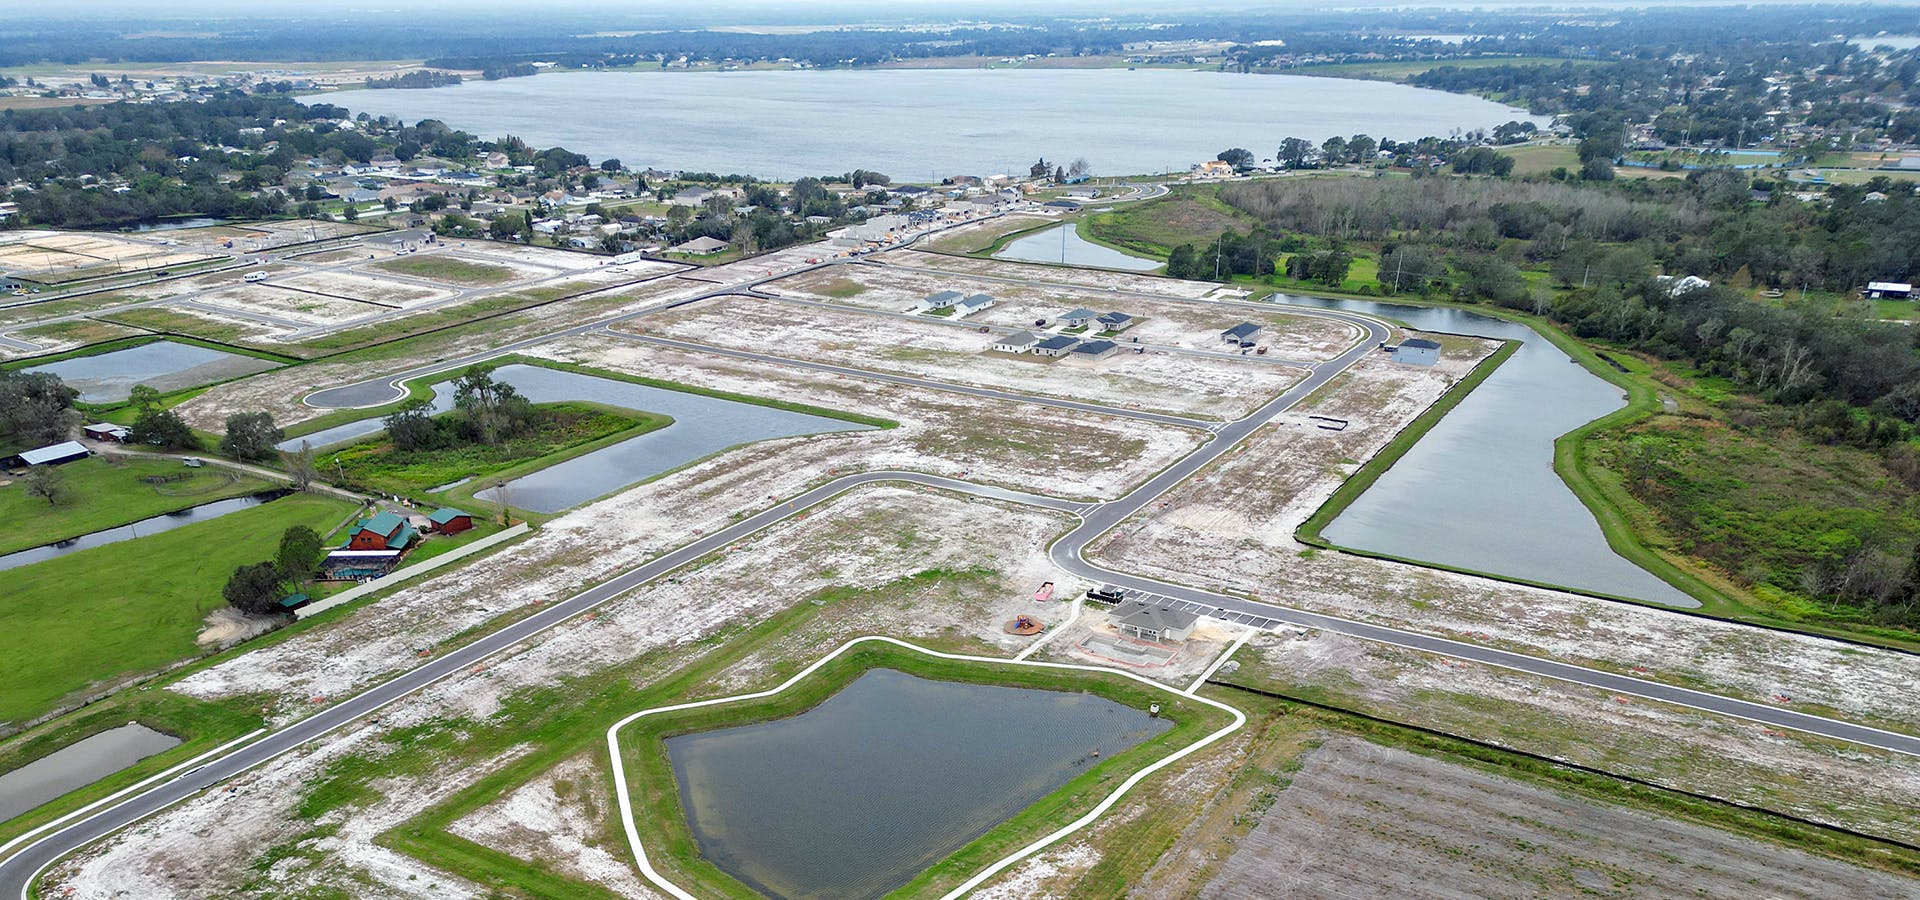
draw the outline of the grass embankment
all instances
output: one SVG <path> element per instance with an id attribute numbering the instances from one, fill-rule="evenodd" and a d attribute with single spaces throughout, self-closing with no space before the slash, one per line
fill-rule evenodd
<path id="1" fill-rule="evenodd" d="M 1386 60 L 1374 62 L 1334 63 L 1295 67 L 1284 72 L 1288 74 L 1404 82 L 1414 76 L 1442 67 L 1473 69 L 1503 66 L 1557 66 L 1565 64 L 1588 66 L 1605 64 L 1606 61 L 1534 56 L 1480 56 L 1427 60 Z"/>
<path id="2" fill-rule="evenodd" d="M 398 274 L 461 285 L 482 286 L 502 283 L 513 279 L 516 272 L 504 266 L 472 262 L 441 255 L 410 255 L 374 263 L 371 267 Z"/>
<path id="3" fill-rule="evenodd" d="M 1253 218 L 1220 200 L 1218 185 L 1176 186 L 1169 195 L 1142 203 L 1124 204 L 1091 215 L 1084 219 L 1083 236 L 1118 249 L 1163 260 L 1180 244 L 1210 245 L 1227 230 L 1246 232 L 1256 224 Z"/>
<path id="4" fill-rule="evenodd" d="M 130 459 L 95 457 L 54 468 L 64 493 L 57 505 L 28 494 L 24 480 L 0 485 L 0 555 L 52 543 L 225 498 L 257 493 L 274 487 L 266 481 L 216 468 L 188 469 L 176 458 Z"/>
<path id="5" fill-rule="evenodd" d="M 0 721 L 17 721 L 37 716 L 69 697 L 95 686 L 193 657 L 198 649 L 194 641 L 208 612 L 225 604 L 220 591 L 236 567 L 271 558 L 286 527 L 303 524 L 326 535 L 355 508 L 350 502 L 303 493 L 155 535 L 89 549 L 6 572 L 7 600 L 0 604 L 0 632 L 8 636 L 10 651 L 0 656 Z"/>
<path id="6" fill-rule="evenodd" d="M 472 444 L 428 450 L 398 451 L 386 437 L 359 442 L 327 453 L 325 463 L 344 474 L 344 486 L 389 494 L 416 495 L 460 479 L 517 476 L 672 424 L 670 417 L 618 409 L 586 402 L 536 404 L 538 421 L 531 433 L 496 445 Z"/>

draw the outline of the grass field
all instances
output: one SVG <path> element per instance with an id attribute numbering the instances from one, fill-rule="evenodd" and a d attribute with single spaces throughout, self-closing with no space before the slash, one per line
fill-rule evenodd
<path id="1" fill-rule="evenodd" d="M 507 267 L 471 262 L 442 255 L 412 255 L 376 262 L 370 267 L 399 274 L 460 285 L 486 286 L 511 281 L 516 273 Z"/>
<path id="2" fill-rule="evenodd" d="M 347 485 L 392 494 L 415 495 L 464 478 L 486 478 L 512 470 L 547 466 L 609 444 L 634 437 L 670 425 L 672 418 L 581 402 L 540 404 L 542 421 L 534 434 L 493 447 L 476 444 L 437 450 L 398 452 L 384 435 L 326 453 L 326 463 L 338 461 Z"/>
<path id="3" fill-rule="evenodd" d="M 204 615 L 225 604 L 220 591 L 235 568 L 271 557 L 285 528 L 302 524 L 326 534 L 355 508 L 346 501 L 314 495 L 296 495 L 152 536 L 91 549 L 6 572 L 7 600 L 0 604 L 0 632 L 8 636 L 9 651 L 0 657 L 0 721 L 18 721 L 43 713 L 66 698 L 106 682 L 152 670 L 194 655 Z"/>
<path id="4" fill-rule="evenodd" d="M 57 506 L 29 494 L 21 480 L 0 486 L 0 554 L 51 543 L 224 498 L 255 493 L 272 487 L 266 481 L 215 468 L 187 469 L 174 457 L 117 461 L 96 457 L 54 468 L 67 494 Z M 173 479 L 156 485 L 147 479 Z"/>
<path id="5" fill-rule="evenodd" d="M 1180 244 L 1209 244 L 1227 230 L 1247 231 L 1256 224 L 1252 218 L 1219 200 L 1217 186 L 1179 187 L 1167 197 L 1092 215 L 1086 222 L 1086 229 L 1094 239 L 1127 250 L 1163 259 Z"/>
<path id="6" fill-rule="evenodd" d="M 1507 148 L 1499 151 L 1502 155 L 1510 157 L 1515 160 L 1514 175 L 1546 174 L 1556 168 L 1565 168 L 1575 173 L 1581 165 L 1576 148 L 1570 145 L 1530 145 Z"/>

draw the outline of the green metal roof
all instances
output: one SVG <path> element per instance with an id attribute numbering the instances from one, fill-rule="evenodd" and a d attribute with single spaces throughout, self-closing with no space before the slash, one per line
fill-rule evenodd
<path id="1" fill-rule="evenodd" d="M 437 525 L 443 525 L 458 517 L 470 517 L 470 513 L 454 508 L 440 508 L 433 512 L 428 519 Z"/>
<path id="2" fill-rule="evenodd" d="M 306 593 L 295 593 L 283 598 L 279 601 L 279 605 L 285 608 L 293 608 L 305 603 L 309 602 L 310 598 Z"/>
<path id="3" fill-rule="evenodd" d="M 359 524 L 357 530 L 369 530 L 384 536 L 392 535 L 396 529 L 406 524 L 405 520 L 395 513 L 388 511 L 382 511 L 370 519 L 362 520 Z"/>

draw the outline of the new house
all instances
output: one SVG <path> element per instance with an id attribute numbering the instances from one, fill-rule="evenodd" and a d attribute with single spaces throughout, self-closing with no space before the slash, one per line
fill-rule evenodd
<path id="1" fill-rule="evenodd" d="M 917 305 L 917 311 L 924 312 L 930 312 L 954 307 L 964 296 L 957 291 L 953 290 L 944 290 L 922 298 Z"/>
<path id="2" fill-rule="evenodd" d="M 1025 331 L 1020 331 L 996 339 L 992 345 L 992 349 L 996 351 L 1016 354 L 1023 353 L 1034 347 L 1041 340 L 1039 336 Z"/>
<path id="3" fill-rule="evenodd" d="M 1100 315 L 1091 310 L 1083 308 L 1077 308 L 1059 316 L 1060 321 L 1068 328 L 1075 328 L 1086 327 Z"/>
<path id="4" fill-rule="evenodd" d="M 968 296 L 955 302 L 956 316 L 963 317 L 993 307 L 997 302 L 989 295 L 983 293 Z"/>
<path id="5" fill-rule="evenodd" d="M 1126 313 L 1110 311 L 1097 316 L 1095 320 L 1103 331 L 1112 332 L 1122 331 L 1136 322 L 1134 317 Z"/>
<path id="6" fill-rule="evenodd" d="M 1401 342 L 1394 351 L 1394 361 L 1406 364 L 1429 366 L 1438 363 L 1441 347 L 1437 342 L 1422 338 L 1411 338 Z"/>
<path id="7" fill-rule="evenodd" d="M 1031 352 L 1037 355 L 1051 357 L 1059 357 L 1064 355 L 1078 343 L 1073 337 L 1057 335 L 1039 341 L 1031 347 Z"/>
<path id="8" fill-rule="evenodd" d="M 1146 603 L 1138 600 L 1128 600 L 1118 605 L 1109 613 L 1114 627 L 1124 636 L 1144 641 L 1163 643 L 1179 643 L 1191 636 L 1198 618 L 1194 613 Z"/>
<path id="9" fill-rule="evenodd" d="M 390 550 L 404 550 L 418 538 L 418 533 L 406 519 L 390 511 L 382 511 L 371 518 L 360 520 L 354 528 L 345 549 L 359 551 Z"/>
<path id="10" fill-rule="evenodd" d="M 724 251 L 730 247 L 729 243 L 709 236 L 702 236 L 669 248 L 674 252 L 702 255 L 708 255 Z"/>
<path id="11" fill-rule="evenodd" d="M 1253 344 L 1262 329 L 1258 324 L 1247 322 L 1242 322 L 1222 332 L 1223 342 L 1231 345 L 1244 347 Z"/>
<path id="12" fill-rule="evenodd" d="M 1072 348 L 1070 352 L 1075 359 L 1084 359 L 1097 360 L 1106 358 L 1117 352 L 1119 348 L 1115 342 L 1106 340 L 1093 340 L 1084 342 Z"/>

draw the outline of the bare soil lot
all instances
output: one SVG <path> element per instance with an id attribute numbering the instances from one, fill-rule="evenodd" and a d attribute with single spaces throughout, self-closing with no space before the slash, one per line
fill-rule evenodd
<path id="1" fill-rule="evenodd" d="M 976 274 L 1029 280 L 1038 283 L 1072 284 L 1103 291 L 1111 289 L 1194 298 L 1203 297 L 1220 287 L 1214 283 L 1185 281 L 1118 271 L 1081 269 L 990 259 L 964 257 L 910 250 L 891 254 L 884 258 L 884 264 L 895 267 L 928 269 L 959 274 Z"/>
<path id="2" fill-rule="evenodd" d="M 1201 893 L 1201 898 L 1239 898 L 1360 896 L 1525 898 L 1580 894 L 1611 897 L 1887 897 L 1909 895 L 1917 885 L 1898 877 L 1670 819 L 1633 811 L 1344 736 L 1313 751 L 1271 808 Z"/>
<path id="3" fill-rule="evenodd" d="M 390 306 L 413 307 L 452 296 L 452 292 L 400 281 L 341 271 L 328 271 L 272 278 L 268 284 L 279 288 L 353 300 L 363 300 Z"/>
<path id="4" fill-rule="evenodd" d="M 0 236 L 0 272 L 45 283 L 59 283 L 121 272 L 147 271 L 173 265 L 182 265 L 212 258 L 209 254 L 172 247 L 150 241 L 89 232 L 21 231 Z"/>
<path id="5" fill-rule="evenodd" d="M 338 221 L 296 219 L 280 221 L 270 221 L 169 231 L 160 234 L 164 239 L 191 246 L 223 249 L 226 241 L 233 240 L 233 251 L 256 251 L 327 239 L 372 233 L 382 230 L 379 226 Z"/>
<path id="6" fill-rule="evenodd" d="M 992 353 L 991 336 L 940 324 L 880 318 L 801 305 L 730 296 L 715 298 L 629 322 L 621 327 L 665 337 L 965 384 L 1101 403 L 1118 407 L 1228 418 L 1242 416 L 1304 377 L 1300 370 L 1269 364 L 1152 353 L 1122 353 L 1097 361 Z"/>

